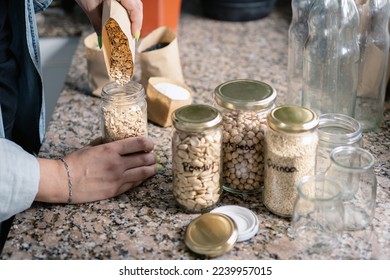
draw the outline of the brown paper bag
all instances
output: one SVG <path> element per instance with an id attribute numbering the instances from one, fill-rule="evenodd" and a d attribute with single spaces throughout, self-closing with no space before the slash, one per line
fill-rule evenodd
<path id="1" fill-rule="evenodd" d="M 148 80 L 150 77 L 163 77 L 175 80 L 180 82 L 184 82 L 177 39 L 176 34 L 173 30 L 165 26 L 161 26 L 150 33 L 145 37 L 143 39 L 140 43 L 137 50 L 140 56 L 141 70 L 141 82 L 146 89 Z"/>
<path id="2" fill-rule="evenodd" d="M 116 0 L 108 0 L 103 1 L 102 34 L 102 38 L 103 50 L 107 71 L 112 79 L 113 79 L 120 84 L 124 84 L 130 81 L 133 75 L 134 71 L 135 45 L 135 41 L 131 34 L 131 24 L 127 10 Z"/>
<path id="3" fill-rule="evenodd" d="M 87 72 L 89 88 L 91 89 L 92 94 L 96 96 L 100 96 L 101 94 L 102 87 L 106 84 L 111 81 L 110 77 L 109 77 L 105 63 L 104 56 L 102 50 L 99 48 L 97 40 L 97 33 L 92 33 L 87 36 L 84 40 L 84 44 L 85 48 L 87 64 Z"/>
<path id="4" fill-rule="evenodd" d="M 163 127 L 172 126 L 171 114 L 178 108 L 192 103 L 192 92 L 190 88 L 182 82 L 162 77 L 153 77 L 148 80 L 147 95 L 147 114 L 150 121 Z"/>

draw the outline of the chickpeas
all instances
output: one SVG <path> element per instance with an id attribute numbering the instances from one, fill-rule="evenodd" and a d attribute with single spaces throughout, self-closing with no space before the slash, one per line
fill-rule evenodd
<path id="1" fill-rule="evenodd" d="M 241 193 L 244 192 L 255 192 L 259 191 L 263 184 L 264 176 L 264 160 L 263 153 L 264 133 L 266 126 L 266 121 L 265 117 L 260 117 L 257 112 L 247 111 L 226 111 L 223 115 L 223 179 L 224 187 L 229 191 Z"/>

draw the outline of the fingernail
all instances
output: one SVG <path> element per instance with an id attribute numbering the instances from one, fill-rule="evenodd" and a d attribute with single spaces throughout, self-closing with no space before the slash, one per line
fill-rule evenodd
<path id="1" fill-rule="evenodd" d="M 98 45 L 101 50 L 102 47 L 102 37 L 100 36 L 98 36 Z"/>
<path id="2" fill-rule="evenodd" d="M 139 30 L 137 31 L 136 32 L 134 36 L 135 41 L 138 41 L 140 37 L 140 31 Z"/>
<path id="3" fill-rule="evenodd" d="M 157 172 L 160 173 L 164 168 L 164 166 L 162 164 L 158 163 L 157 166 Z"/>

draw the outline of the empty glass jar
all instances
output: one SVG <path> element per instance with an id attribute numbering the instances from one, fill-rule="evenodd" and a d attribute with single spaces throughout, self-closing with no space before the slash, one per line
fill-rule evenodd
<path id="1" fill-rule="evenodd" d="M 370 152 L 362 148 L 347 146 L 342 146 L 334 149 L 330 154 L 331 164 L 325 175 L 330 178 L 334 178 L 341 184 L 342 190 L 342 198 L 345 210 L 345 230 L 358 230 L 366 228 L 371 222 L 374 216 L 376 204 L 377 182 L 374 170 L 374 157 Z"/>
<path id="2" fill-rule="evenodd" d="M 314 176 L 305 176 L 296 184 L 298 195 L 294 205 L 292 220 L 291 224 L 292 228 L 292 233 L 295 240 L 305 251 L 311 254 L 320 254 L 332 250 L 339 244 L 343 229 L 344 221 L 344 209 L 342 199 L 341 187 L 336 181 L 330 178 L 326 178 L 322 173 Z"/>
<path id="3" fill-rule="evenodd" d="M 343 114 L 330 113 L 328 114 L 324 114 L 320 116 L 318 129 L 319 139 L 316 160 L 316 173 L 324 173 L 330 164 L 330 154 L 333 149 L 339 146 L 349 146 L 362 147 L 363 143 L 362 132 L 360 123 L 351 117 Z"/>

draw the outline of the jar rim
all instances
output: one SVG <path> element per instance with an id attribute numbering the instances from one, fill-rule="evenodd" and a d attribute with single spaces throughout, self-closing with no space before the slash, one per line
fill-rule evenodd
<path id="1" fill-rule="evenodd" d="M 139 82 L 131 81 L 123 85 L 118 84 L 114 81 L 111 82 L 109 82 L 103 86 L 101 96 L 102 100 L 106 101 L 110 101 L 110 102 L 123 104 L 124 103 L 131 103 L 141 98 L 145 98 L 145 91 L 143 87 Z"/>
<path id="2" fill-rule="evenodd" d="M 306 199 L 311 200 L 315 199 L 315 200 L 323 202 L 336 200 L 341 199 L 342 195 L 342 189 L 340 183 L 333 179 L 334 178 L 327 177 L 323 174 L 319 173 L 321 174 L 311 175 L 307 175 L 301 178 L 297 183 L 297 189 L 299 196 L 300 196 Z M 322 193 L 329 195 L 321 198 L 316 196 L 314 197 L 310 194 L 314 194 L 317 195 L 318 193 L 317 191 L 311 192 L 306 192 L 302 189 L 311 181 L 314 183 L 314 182 L 321 181 L 324 185 L 326 181 L 327 182 L 329 183 L 324 186 L 334 188 L 330 190 L 334 193 Z"/>
<path id="3" fill-rule="evenodd" d="M 349 144 L 353 144 L 360 141 L 362 138 L 362 131 L 361 124 L 355 119 L 347 115 L 335 113 L 329 113 L 320 115 L 319 120 L 318 133 L 319 131 L 319 139 L 322 141 L 336 143 Z M 334 133 L 333 131 L 337 130 L 349 131 L 345 133 Z M 331 128 L 335 130 L 332 131 L 327 130 Z"/>
<path id="4" fill-rule="evenodd" d="M 341 146 L 334 148 L 330 153 L 330 158 L 332 163 L 334 164 L 339 168 L 344 169 L 348 169 L 348 171 L 357 173 L 360 172 L 364 172 L 372 168 L 374 168 L 373 167 L 375 163 L 375 159 L 373 155 L 367 150 L 359 147 L 347 146 Z M 337 155 L 344 153 L 349 156 L 349 158 L 355 154 L 362 156 L 364 160 L 364 163 L 360 160 L 357 162 L 361 163 L 357 166 L 353 166 L 347 165 L 342 162 L 338 160 Z"/>
<path id="5" fill-rule="evenodd" d="M 249 79 L 238 79 L 227 81 L 217 86 L 214 91 L 214 96 L 215 102 L 220 106 L 232 110 L 253 110 L 257 111 L 267 109 L 273 105 L 277 95 L 275 88 L 265 82 Z"/>

